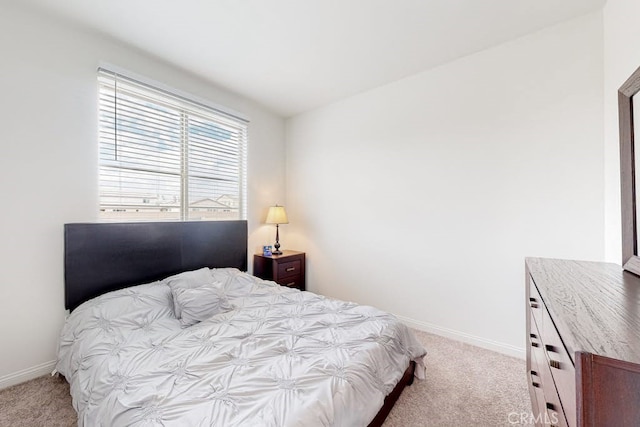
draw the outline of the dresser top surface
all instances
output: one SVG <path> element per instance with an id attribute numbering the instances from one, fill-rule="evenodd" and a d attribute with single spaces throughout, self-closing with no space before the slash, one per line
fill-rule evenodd
<path id="1" fill-rule="evenodd" d="M 585 351 L 622 360 L 640 363 L 640 278 L 623 270 L 619 265 L 611 263 L 535 258 L 526 258 L 526 265 L 557 328 L 572 359 L 575 351 Z"/>

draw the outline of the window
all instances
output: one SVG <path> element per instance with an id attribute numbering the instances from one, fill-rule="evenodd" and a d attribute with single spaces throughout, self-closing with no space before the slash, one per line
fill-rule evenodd
<path id="1" fill-rule="evenodd" d="M 99 93 L 99 182 L 100 218 L 106 220 L 225 220 L 246 219 L 246 160 L 247 124 L 245 120 L 106 70 L 100 68 L 98 73 Z"/>

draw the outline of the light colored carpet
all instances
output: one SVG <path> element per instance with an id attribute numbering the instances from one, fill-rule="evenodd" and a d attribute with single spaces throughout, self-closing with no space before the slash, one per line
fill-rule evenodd
<path id="1" fill-rule="evenodd" d="M 48 375 L 27 382 L 10 387 L 0 391 L 0 426 L 5 427 L 68 427 L 77 425 L 77 418 L 76 413 L 71 404 L 71 398 L 69 392 L 69 385 L 63 377 L 52 377 Z"/>
<path id="2" fill-rule="evenodd" d="M 508 426 L 519 425 L 520 420 L 528 421 L 531 416 L 531 407 L 526 380 L 526 361 L 449 339 L 419 331 L 413 331 L 426 348 L 428 353 L 425 359 L 426 371 L 426 380 L 416 381 L 405 389 L 385 422 L 384 427 L 420 427 L 424 426 L 461 427 L 471 426 L 478 427 Z"/>
<path id="3" fill-rule="evenodd" d="M 478 426 L 485 427 L 518 425 L 512 421 L 518 421 L 521 413 L 530 414 L 530 405 L 526 381 L 524 361 L 431 334 L 414 331 L 429 353 L 426 358 L 427 378 L 423 381 L 416 380 L 413 385 L 406 388 L 385 422 L 384 427 L 421 427 L 425 426 L 450 427 Z M 76 414 L 71 404 L 68 385 L 64 379 L 45 376 L 0 391 L 0 427 L 64 427 L 76 425 Z"/>

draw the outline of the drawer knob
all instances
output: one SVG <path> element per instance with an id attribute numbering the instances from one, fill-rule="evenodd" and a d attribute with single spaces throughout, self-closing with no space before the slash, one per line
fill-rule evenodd
<path id="1" fill-rule="evenodd" d="M 540 306 L 536 303 L 533 302 L 530 304 L 531 308 L 537 308 Z"/>
<path id="2" fill-rule="evenodd" d="M 287 284 L 284 286 L 291 287 L 295 286 L 295 282 L 292 282 Z"/>
<path id="3" fill-rule="evenodd" d="M 295 271 L 295 267 L 290 267 L 286 269 L 286 272 L 290 272 Z"/>

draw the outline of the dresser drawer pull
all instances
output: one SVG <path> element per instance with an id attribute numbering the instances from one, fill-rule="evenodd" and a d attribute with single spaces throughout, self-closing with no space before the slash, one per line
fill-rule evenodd
<path id="1" fill-rule="evenodd" d="M 561 366 L 560 362 L 553 359 L 551 357 L 548 352 L 558 353 L 557 349 L 555 346 L 551 345 L 545 345 L 545 350 L 547 351 L 547 355 L 549 359 L 549 365 L 553 368 L 557 369 L 561 369 L 560 366 Z"/>
<path id="2" fill-rule="evenodd" d="M 536 298 L 532 297 L 529 298 L 530 302 L 535 302 L 533 303 L 537 302 Z"/>
<path id="3" fill-rule="evenodd" d="M 533 309 L 539 308 L 539 305 L 536 303 L 532 303 L 530 304 L 531 308 L 535 308 Z"/>
<path id="4" fill-rule="evenodd" d="M 540 388 L 540 383 L 534 380 L 533 377 L 538 377 L 538 375 L 536 371 L 532 370 L 530 371 L 531 375 L 531 382 L 533 387 Z"/>
<path id="5" fill-rule="evenodd" d="M 537 339 L 538 339 L 537 335 L 536 335 L 532 333 L 530 334 L 531 342 L 531 346 L 534 347 L 539 347 L 539 344 L 536 342 L 532 340 Z"/>
<path id="6" fill-rule="evenodd" d="M 290 287 L 295 286 L 296 283 L 294 282 L 292 282 L 287 284 L 284 286 Z"/>
<path id="7" fill-rule="evenodd" d="M 556 409 L 554 404 L 547 402 L 546 403 L 546 408 L 549 410 L 554 412 L 555 417 L 550 417 L 552 418 L 556 418 L 557 420 L 558 413 Z M 550 424 L 549 427 L 558 427 L 557 424 Z"/>
<path id="8" fill-rule="evenodd" d="M 295 271 L 295 267 L 290 267 L 286 269 L 286 272 L 290 272 Z"/>

